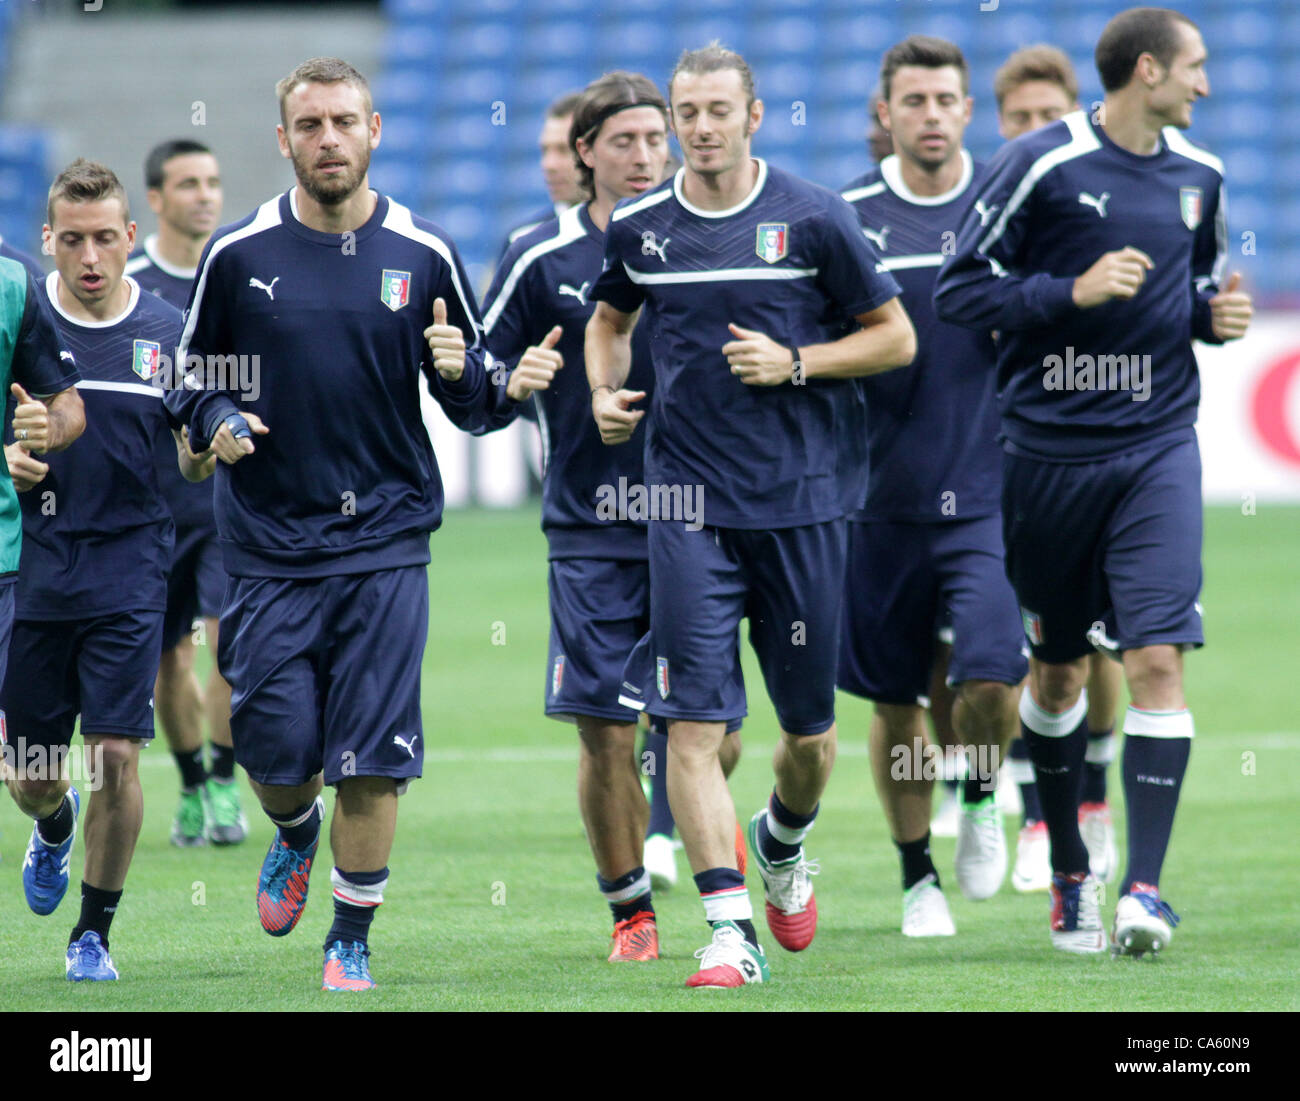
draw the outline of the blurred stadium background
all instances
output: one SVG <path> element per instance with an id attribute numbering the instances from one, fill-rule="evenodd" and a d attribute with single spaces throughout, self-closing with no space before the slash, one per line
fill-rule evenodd
<path id="1" fill-rule="evenodd" d="M 774 163 L 832 188 L 866 169 L 867 100 L 884 49 L 910 33 L 936 34 L 959 43 L 969 59 L 976 107 L 966 142 L 976 157 L 989 157 L 999 144 L 991 86 L 995 69 L 1013 49 L 1042 40 L 1060 45 L 1075 63 L 1085 107 L 1102 99 L 1091 50 L 1107 19 L 1128 5 L 1122 0 L 626 0 L 615 6 L 583 0 L 381 0 L 304 4 L 108 0 L 95 12 L 82 0 L 0 3 L 0 58 L 5 75 L 0 103 L 0 235 L 36 254 L 48 180 L 77 154 L 104 160 L 124 178 L 142 234 L 153 228 L 140 179 L 145 152 L 159 139 L 190 135 L 211 145 L 222 163 L 226 192 L 225 220 L 232 221 L 293 181 L 274 145 L 274 82 L 307 55 L 335 53 L 368 73 L 385 129 L 370 172 L 373 184 L 449 230 L 482 292 L 506 230 L 546 204 L 535 143 L 547 102 L 613 68 L 641 70 L 663 84 L 680 50 L 720 39 L 749 58 L 767 111 L 755 151 Z M 1300 205 L 1292 182 L 1300 176 L 1300 6 L 1288 0 L 1183 0 L 1175 5 L 1199 23 L 1210 50 L 1211 98 L 1198 105 L 1190 135 L 1226 162 L 1233 260 L 1264 313 L 1247 340 L 1226 350 L 1201 348 L 1204 386 L 1201 427 L 1207 502 L 1300 501 L 1300 265 Z M 427 414 L 452 504 L 519 505 L 536 486 L 537 445 L 531 427 L 523 424 L 483 441 L 461 436 L 431 404 Z"/>

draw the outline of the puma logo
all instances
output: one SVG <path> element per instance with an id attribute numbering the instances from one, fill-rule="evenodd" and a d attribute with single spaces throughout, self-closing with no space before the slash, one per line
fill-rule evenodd
<path id="1" fill-rule="evenodd" d="M 666 264 L 665 250 L 670 239 L 666 237 L 661 244 L 657 243 L 653 231 L 645 231 L 642 235 L 642 244 L 641 249 L 642 255 L 658 255 L 661 261 Z"/>
<path id="2" fill-rule="evenodd" d="M 591 280 L 583 282 L 580 287 L 576 288 L 566 283 L 559 284 L 558 293 L 562 295 L 570 295 L 576 298 L 583 307 L 587 304 L 586 294 L 591 284 Z"/>
<path id="3" fill-rule="evenodd" d="M 393 742 L 406 750 L 412 759 L 414 758 L 414 743 L 420 735 L 414 734 L 410 742 L 408 742 L 400 736 L 394 736 Z"/>
<path id="4" fill-rule="evenodd" d="M 1096 198 L 1086 192 L 1081 192 L 1078 197 L 1079 203 L 1095 208 L 1103 219 L 1107 216 L 1106 209 L 1106 204 L 1110 196 L 1109 191 L 1102 193 L 1100 197 Z"/>
<path id="5" fill-rule="evenodd" d="M 250 278 L 249 283 L 249 287 L 264 290 L 272 301 L 274 300 L 273 287 L 280 277 L 273 278 L 270 284 L 264 283 L 255 277 Z"/>
<path id="6" fill-rule="evenodd" d="M 865 227 L 862 229 L 864 234 L 875 246 L 880 251 L 886 251 L 887 248 L 886 239 L 892 227 L 887 226 L 882 226 L 878 231 Z"/>
<path id="7" fill-rule="evenodd" d="M 974 204 L 974 208 L 980 219 L 981 227 L 986 226 L 996 211 L 1000 210 L 1000 204 L 995 204 L 990 207 L 986 206 L 982 199 L 977 199 Z"/>

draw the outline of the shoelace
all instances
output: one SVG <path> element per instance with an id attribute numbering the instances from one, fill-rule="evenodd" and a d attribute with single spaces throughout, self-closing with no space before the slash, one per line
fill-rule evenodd
<path id="1" fill-rule="evenodd" d="M 298 870 L 300 864 L 305 864 L 306 860 L 300 856 L 298 851 L 290 849 L 281 842 L 277 842 L 273 863 L 267 878 L 266 889 L 268 893 L 282 893 L 288 881 Z"/>
<path id="2" fill-rule="evenodd" d="M 58 854 L 58 849 L 50 847 L 38 841 L 37 845 L 29 854 L 27 863 L 33 867 L 33 876 L 38 886 L 43 889 L 55 887 L 60 882 L 65 862 L 70 855 L 70 850 L 62 859 Z"/>
<path id="3" fill-rule="evenodd" d="M 773 885 L 772 894 L 776 896 L 780 904 L 779 908 L 787 911 L 790 907 L 785 904 L 793 902 L 804 905 L 811 890 L 810 877 L 820 874 L 820 865 L 818 860 L 809 861 L 801 858 L 790 868 L 774 868 L 772 873 L 775 878 L 779 877 L 780 881 Z"/>
<path id="4" fill-rule="evenodd" d="M 344 945 L 339 955 L 335 957 L 342 969 L 344 977 L 348 979 L 363 980 L 367 978 L 365 971 L 365 961 L 369 952 L 354 941 L 351 945 Z"/>
<path id="5" fill-rule="evenodd" d="M 1180 918 L 1172 909 L 1168 903 L 1156 896 L 1143 892 L 1131 896 L 1136 898 L 1150 914 L 1163 918 L 1171 927 L 1176 927 L 1180 923 Z"/>
<path id="6" fill-rule="evenodd" d="M 76 945 L 78 962 L 84 967 L 95 968 L 101 966 L 105 953 L 100 942 L 96 941 L 79 941 Z"/>
<path id="7" fill-rule="evenodd" d="M 980 811 L 974 817 L 977 828 L 974 832 L 974 838 L 981 857 L 989 857 L 995 854 L 998 850 L 1002 827 L 999 815 L 995 807 L 991 806 Z"/>
<path id="8" fill-rule="evenodd" d="M 701 970 L 707 970 L 718 962 L 715 958 L 724 951 L 738 947 L 737 941 L 743 943 L 743 937 L 737 930 L 727 929 L 716 933 L 713 942 L 695 951 L 694 957 L 701 960 Z"/>

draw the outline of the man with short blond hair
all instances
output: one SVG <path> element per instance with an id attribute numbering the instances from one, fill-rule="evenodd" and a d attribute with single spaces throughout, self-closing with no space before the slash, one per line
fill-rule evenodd
<path id="1" fill-rule="evenodd" d="M 703 497 L 700 514 L 649 517 L 650 641 L 655 680 L 644 688 L 668 723 L 668 794 L 713 934 L 690 987 L 736 987 L 770 978 L 734 847 L 735 811 L 719 759 L 728 719 L 744 711 L 737 627 L 744 616 L 781 724 L 772 800 L 750 822 L 750 849 L 765 883 L 769 929 L 788 951 L 806 948 L 816 932 L 816 905 L 803 848 L 835 755 L 834 682 L 844 564 L 846 501 L 862 483 L 861 400 L 852 378 L 907 363 L 915 341 L 892 278 L 882 274 L 850 208 L 840 197 L 752 158 L 749 147 L 764 113 L 745 59 L 716 44 L 682 54 L 669 84 L 670 116 L 686 162 L 680 174 L 614 209 L 606 241 L 605 268 L 590 294 L 599 303 L 587 327 L 585 351 L 593 414 L 606 444 L 623 443 L 645 415 L 643 392 L 627 389 L 632 333 L 643 307 L 651 330 L 656 384 L 647 427 L 645 468 L 649 485 Z"/>

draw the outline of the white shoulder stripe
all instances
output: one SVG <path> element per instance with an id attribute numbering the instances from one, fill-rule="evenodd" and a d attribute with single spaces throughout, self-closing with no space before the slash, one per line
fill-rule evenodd
<path id="1" fill-rule="evenodd" d="M 77 389 L 121 392 L 130 393 L 162 399 L 165 391 L 161 388 L 141 383 L 125 383 L 82 379 L 75 384 Z"/>
<path id="2" fill-rule="evenodd" d="M 886 184 L 882 180 L 866 186 L 845 191 L 841 193 L 841 197 L 850 203 L 873 196 L 880 193 L 886 189 Z"/>
<path id="3" fill-rule="evenodd" d="M 1224 165 L 1222 160 L 1205 150 L 1197 147 L 1188 140 L 1178 128 L 1172 126 L 1168 126 L 1162 129 L 1162 135 L 1168 148 L 1172 152 L 1210 167 L 1222 177 L 1224 173 Z"/>
<path id="4" fill-rule="evenodd" d="M 722 282 L 731 281 L 788 280 L 816 277 L 819 268 L 798 269 L 788 268 L 750 268 L 654 273 L 636 271 L 624 262 L 624 268 L 630 280 L 636 284 L 651 285 Z"/>
<path id="5" fill-rule="evenodd" d="M 1010 218 L 1024 203 L 1039 180 L 1054 168 L 1061 164 L 1101 148 L 1101 144 L 1089 125 L 1085 113 L 1081 110 L 1062 117 L 1072 135 L 1070 141 L 1049 151 L 1033 162 L 1007 202 L 1002 212 L 984 239 L 979 243 L 977 251 L 982 254 L 1003 235 Z"/>
<path id="6" fill-rule="evenodd" d="M 932 254 L 917 254 L 883 258 L 880 265 L 887 271 L 911 269 L 925 267 L 937 267 L 941 265 L 944 257 L 940 252 Z"/>
<path id="7" fill-rule="evenodd" d="M 632 214 L 654 206 L 673 197 L 673 189 L 669 187 L 648 195 L 626 206 L 615 209 L 612 215 L 612 220 L 617 221 Z"/>
<path id="8" fill-rule="evenodd" d="M 382 223 L 383 227 L 415 241 L 426 245 L 441 256 L 449 267 L 453 284 L 466 317 L 473 318 L 477 312 L 477 302 L 469 297 L 461 283 L 459 271 L 454 259 L 452 250 L 448 243 L 434 234 L 414 226 L 410 209 L 388 197 L 389 209 Z M 479 331 L 473 333 L 473 342 L 467 347 L 477 347 L 481 339 Z"/>
<path id="9" fill-rule="evenodd" d="M 232 244 L 277 226 L 281 223 L 279 212 L 280 195 L 260 205 L 253 219 L 249 224 L 222 237 L 212 246 L 198 275 L 197 285 L 193 294 L 192 305 L 177 350 L 177 365 L 183 370 L 204 299 L 206 283 L 213 261 L 219 253 Z"/>
<path id="10" fill-rule="evenodd" d="M 512 294 L 528 268 L 539 258 L 585 236 L 585 230 L 579 216 L 582 203 L 565 210 L 559 217 L 555 235 L 527 249 L 518 257 L 502 285 L 499 293 L 484 317 L 484 332 L 490 333 L 503 312 Z"/>

